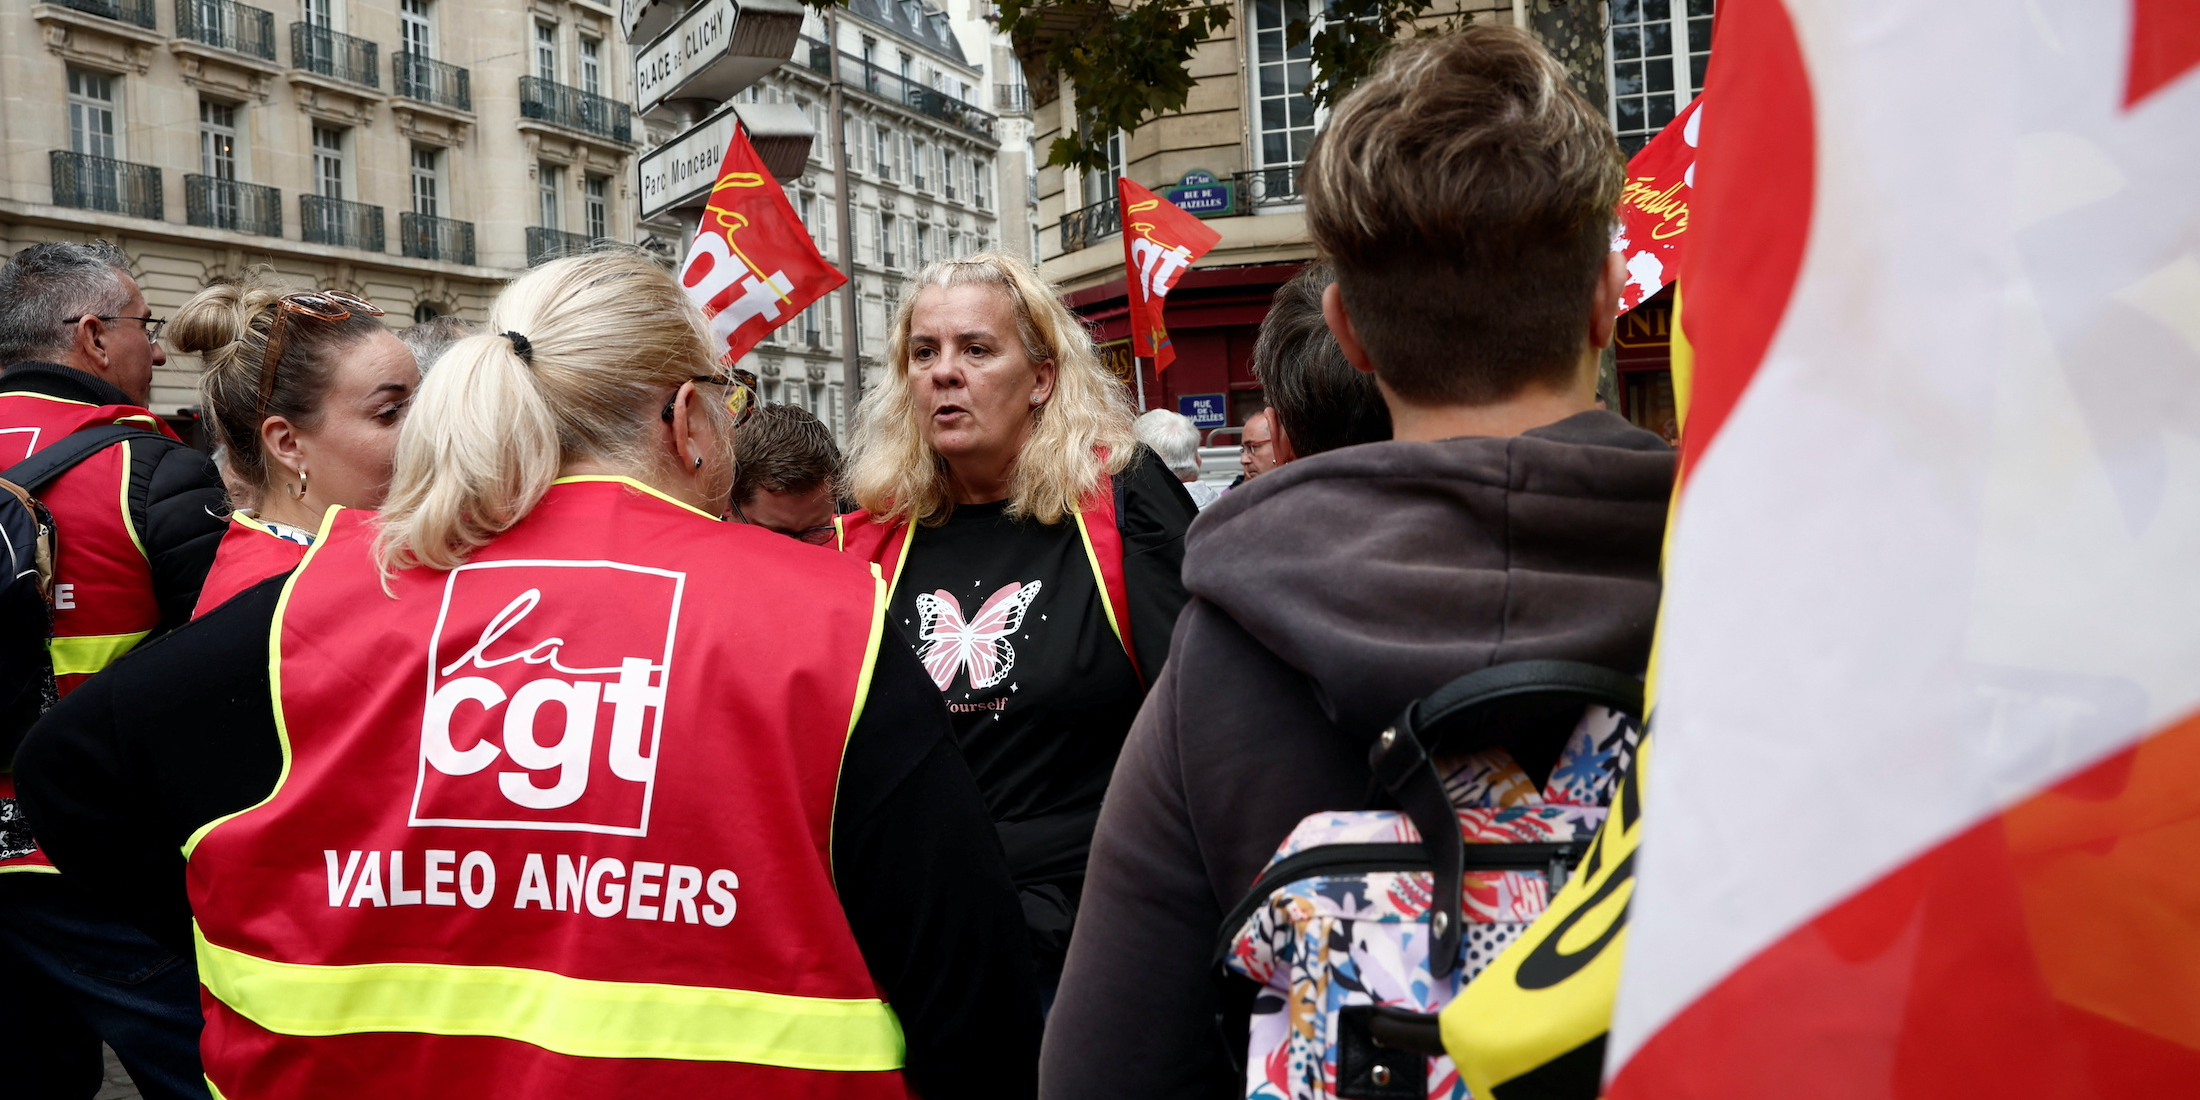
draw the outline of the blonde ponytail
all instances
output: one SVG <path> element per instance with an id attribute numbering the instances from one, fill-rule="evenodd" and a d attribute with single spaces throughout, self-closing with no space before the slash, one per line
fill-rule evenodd
<path id="1" fill-rule="evenodd" d="M 665 459 L 649 446 L 664 391 L 719 370 L 708 348 L 704 320 L 672 276 L 636 250 L 614 250 L 555 260 L 510 283 L 491 307 L 485 332 L 454 344 L 421 384 L 399 442 L 391 490 L 384 504 L 376 553 L 385 571 L 421 567 L 447 571 L 525 517 L 540 501 L 565 464 L 585 458 L 645 481 L 660 475 Z M 720 461 L 731 483 L 731 419 L 721 425 L 727 452 Z M 723 406 L 713 400 L 704 404 L 724 418 Z"/>

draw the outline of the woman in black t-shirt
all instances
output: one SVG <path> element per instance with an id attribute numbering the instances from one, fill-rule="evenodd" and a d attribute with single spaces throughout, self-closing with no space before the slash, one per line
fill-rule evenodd
<path id="1" fill-rule="evenodd" d="M 1013 258 L 986 254 L 927 266 L 914 278 L 889 335 L 887 379 L 864 400 L 850 458 L 850 490 L 864 511 L 843 518 L 843 548 L 878 563 L 893 589 L 887 610 L 946 700 L 962 748 L 997 824 L 1046 982 L 1060 971 L 1106 780 L 1147 688 L 1161 668 L 1176 616 L 1187 598 L 1181 584 L 1182 535 L 1197 511 L 1179 483 L 1134 437 L 1131 405 L 1080 323 L 1028 266 Z"/>

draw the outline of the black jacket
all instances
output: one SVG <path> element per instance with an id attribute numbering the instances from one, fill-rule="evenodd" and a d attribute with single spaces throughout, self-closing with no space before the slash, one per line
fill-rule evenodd
<path id="1" fill-rule="evenodd" d="M 226 527 L 226 493 L 216 466 L 207 455 L 175 440 L 150 435 L 123 443 L 130 449 L 132 480 L 128 496 L 131 519 L 142 540 L 149 565 L 149 581 L 162 615 L 155 636 L 188 622 Z M 82 371 L 52 363 L 25 361 L 0 372 L 0 392 L 25 392 L 101 405 L 136 405 L 135 401 L 111 383 Z M 57 516 L 56 522 L 66 539 L 67 516 Z"/>
<path id="2" fill-rule="evenodd" d="M 933 1097 L 1030 1097 L 1041 1021 L 1019 906 L 990 819 L 952 737 L 940 695 L 907 647 L 891 639 L 880 646 L 864 708 L 847 742 L 834 812 L 832 855 L 842 905 L 865 961 L 901 1020 L 907 1045 L 906 1075 L 923 1095 Z M 261 583 L 165 638 L 140 647 L 63 700 L 27 735 L 16 766 L 20 801 L 48 855 L 75 886 L 91 892 L 171 949 L 190 957 L 191 929 L 181 846 L 200 825 L 259 803 L 274 789 L 284 764 L 270 693 L 268 645 L 285 575 Z"/>
<path id="3" fill-rule="evenodd" d="M 1363 444 L 1296 461 L 1239 487 L 1203 512 L 1189 532 L 1183 579 L 1194 597 L 1177 624 L 1171 659 L 1141 712 L 1120 757 L 1093 842 L 1080 915 L 1041 1058 L 1044 1097 L 1218 1097 L 1243 1093 L 1215 1023 L 1220 1006 L 1210 967 L 1220 924 L 1294 825 L 1312 812 L 1366 809 L 1370 778 L 1363 744 L 1406 704 L 1462 674 L 1504 661 L 1559 657 L 1638 671 L 1646 663 L 1658 597 L 1658 561 L 1674 459 L 1661 440 L 1608 413 L 1590 411 L 1516 437 Z M 1243 1058 L 1243 1031 L 1228 1038 Z"/>

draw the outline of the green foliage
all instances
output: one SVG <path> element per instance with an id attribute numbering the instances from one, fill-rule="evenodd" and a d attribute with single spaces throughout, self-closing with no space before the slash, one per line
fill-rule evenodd
<path id="1" fill-rule="evenodd" d="M 1159 114 L 1182 110 L 1196 82 L 1187 69 L 1195 47 L 1229 25 L 1233 14 L 1228 3 L 1183 3 L 1170 0 L 1138 0 L 1120 9 L 1106 0 L 999 0 L 1000 26 L 1019 44 L 1043 42 L 1045 68 L 1075 86 L 1078 130 L 1052 142 L 1047 163 L 1092 171 L 1106 168 L 1108 138 L 1117 130 L 1130 131 Z"/>
<path id="2" fill-rule="evenodd" d="M 1286 26 L 1286 40 L 1291 47 L 1309 43 L 1313 75 L 1306 92 L 1317 106 L 1333 107 L 1345 94 L 1374 71 L 1385 51 L 1399 38 L 1409 33 L 1424 33 L 1415 26 L 1434 4 L 1434 0 L 1330 0 L 1318 25 L 1296 19 Z M 1457 28 L 1461 17 L 1454 15 L 1432 30 L 1439 32 Z"/>

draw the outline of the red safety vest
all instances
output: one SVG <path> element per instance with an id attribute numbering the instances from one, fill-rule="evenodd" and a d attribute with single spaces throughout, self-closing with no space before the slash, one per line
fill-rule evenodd
<path id="1" fill-rule="evenodd" d="M 562 478 L 526 518 L 450 573 L 408 569 L 384 582 L 373 555 L 374 517 L 336 510 L 277 606 L 274 693 L 287 767 L 265 802 L 202 827 L 185 846 L 206 1015 L 201 1051 L 219 1097 L 596 1098 L 605 1096 L 904 1097 L 902 1030 L 866 967 L 833 887 L 830 843 L 840 763 L 884 628 L 883 584 L 841 560 L 760 529 L 721 522 L 623 478 Z"/>
<path id="2" fill-rule="evenodd" d="M 1105 596 L 1103 603 L 1111 627 L 1130 658 L 1133 669 L 1143 683 L 1144 673 L 1138 664 L 1131 632 L 1123 562 L 1123 548 L 1111 478 L 1103 469 L 1098 485 L 1083 497 L 1074 516 L 1096 583 Z M 835 518 L 839 549 L 876 565 L 885 578 L 890 594 L 909 553 L 911 525 L 904 521 L 880 521 L 864 509 Z"/>
<path id="3" fill-rule="evenodd" d="M 56 518 L 57 533 L 53 591 L 54 633 L 50 648 L 58 690 L 63 696 L 145 639 L 159 625 L 160 613 L 153 589 L 150 564 L 129 512 L 127 495 L 132 470 L 128 443 L 107 447 L 59 477 L 38 496 Z M 0 392 L 0 470 L 17 464 L 39 450 L 85 427 L 131 423 L 175 437 L 164 421 L 141 406 L 99 405 L 25 392 Z M 0 873 L 55 871 L 40 851 L 0 862 Z M 0 770 L 0 799 L 14 799 L 12 774 Z"/>
<path id="4" fill-rule="evenodd" d="M 235 512 L 220 544 L 192 615 L 193 619 L 204 615 L 253 585 L 296 568 L 309 547 L 278 536 L 257 519 Z"/>

